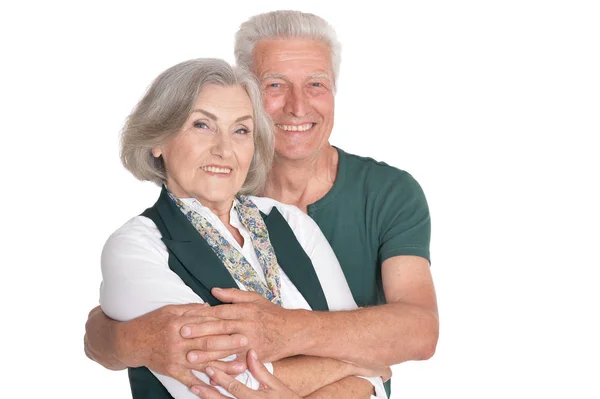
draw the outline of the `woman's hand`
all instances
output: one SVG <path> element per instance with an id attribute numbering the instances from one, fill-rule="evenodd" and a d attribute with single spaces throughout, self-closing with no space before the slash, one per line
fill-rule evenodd
<path id="1" fill-rule="evenodd" d="M 259 390 L 254 390 L 247 387 L 236 379 L 221 371 L 208 366 L 205 371 L 207 375 L 211 378 L 211 383 L 221 386 L 238 399 L 300 399 L 301 397 L 290 389 L 278 379 L 270 373 L 263 364 L 259 361 L 255 351 L 250 349 L 247 356 L 247 362 L 248 368 L 255 378 L 261 384 Z M 201 397 L 207 399 L 226 399 L 227 397 L 204 386 L 194 386 L 191 391 Z"/>

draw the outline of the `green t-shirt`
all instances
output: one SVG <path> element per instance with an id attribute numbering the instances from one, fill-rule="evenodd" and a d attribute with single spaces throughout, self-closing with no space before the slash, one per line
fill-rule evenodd
<path id="1" fill-rule="evenodd" d="M 422 189 L 415 179 L 408 173 L 372 159 L 349 154 L 338 148 L 339 160 L 337 176 L 333 187 L 322 199 L 308 206 L 308 214 L 315 220 L 330 243 L 341 265 L 356 302 L 359 307 L 385 303 L 381 280 L 381 264 L 388 258 L 400 255 L 416 255 L 430 260 L 429 248 L 430 238 L 430 217 L 427 202 Z"/>

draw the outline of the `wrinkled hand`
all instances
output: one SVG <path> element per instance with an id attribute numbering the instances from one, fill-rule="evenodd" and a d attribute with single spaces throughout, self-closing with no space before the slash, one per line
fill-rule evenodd
<path id="1" fill-rule="evenodd" d="M 204 372 L 206 365 L 236 376 L 246 370 L 245 363 L 237 361 L 227 362 L 217 360 L 247 350 L 247 338 L 239 334 L 216 336 L 199 336 L 193 339 L 186 339 L 181 334 L 182 326 L 191 323 L 198 325 L 215 321 L 213 317 L 193 316 L 189 314 L 199 309 L 208 308 L 208 304 L 190 304 L 188 305 L 169 305 L 158 309 L 125 323 L 119 323 L 117 331 L 116 348 L 119 359 L 130 367 L 146 366 L 154 371 L 174 378 L 189 387 L 196 384 L 204 384 L 192 373 L 192 369 Z M 185 357 L 192 350 L 197 357 L 189 359 Z"/>
<path id="2" fill-rule="evenodd" d="M 219 370 L 207 366 L 206 373 L 211 377 L 211 383 L 221 386 L 238 399 L 300 399 L 300 396 L 291 390 L 277 378 L 271 374 L 257 358 L 256 352 L 249 350 L 247 358 L 247 363 L 250 371 L 253 375 L 261 384 L 258 390 L 254 390 L 249 388 L 234 378 Z M 194 386 L 191 391 L 205 399 L 226 399 L 227 397 L 204 386 Z"/>
<path id="3" fill-rule="evenodd" d="M 381 377 L 384 383 L 391 379 L 392 375 L 392 371 L 390 367 L 386 367 L 373 369 L 351 364 L 351 369 L 350 374 L 354 376 L 373 377 Z"/>
<path id="4" fill-rule="evenodd" d="M 294 311 L 285 309 L 272 303 L 257 293 L 247 292 L 232 288 L 226 289 L 213 288 L 212 293 L 216 298 L 227 304 L 195 310 L 189 314 L 206 317 L 214 319 L 200 324 L 192 323 L 185 325 L 182 330 L 183 336 L 192 338 L 210 335 L 238 334 L 248 338 L 248 347 L 254 349 L 263 361 L 270 362 L 294 355 L 291 343 L 295 339 L 300 321 L 294 319 Z M 188 354 L 188 359 L 194 356 L 201 356 L 197 351 L 193 351 Z"/>
<path id="5" fill-rule="evenodd" d="M 116 353 L 114 340 L 112 339 L 111 328 L 118 323 L 107 317 L 99 305 L 89 312 L 85 326 L 86 332 L 84 336 L 84 350 L 87 357 L 108 369 L 113 370 L 124 370 L 127 366 L 118 359 Z"/>

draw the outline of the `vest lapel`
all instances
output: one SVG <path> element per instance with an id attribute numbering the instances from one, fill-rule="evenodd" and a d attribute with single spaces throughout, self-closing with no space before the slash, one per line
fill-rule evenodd
<path id="1" fill-rule="evenodd" d="M 238 288 L 236 283 L 213 250 L 199 234 L 169 197 L 164 187 L 156 204 L 155 208 L 160 216 L 168 233 L 168 237 L 163 234 L 162 240 L 170 251 L 177 259 L 185 271 L 184 275 L 178 270 L 174 270 L 184 281 L 191 288 L 206 301 L 213 305 L 220 304 L 210 293 L 210 289 L 214 287 L 227 288 Z M 170 261 L 169 265 L 173 269 L 179 266 Z M 198 282 L 203 286 L 199 293 L 197 287 Z M 195 284 L 191 285 L 189 279 L 196 280 Z M 207 291 L 209 296 L 205 298 Z"/>
<path id="2" fill-rule="evenodd" d="M 261 212 L 269 233 L 269 237 L 276 254 L 279 265 L 294 284 L 307 301 L 313 310 L 325 311 L 329 310 L 325 296 L 311 261 L 297 240 L 287 221 L 286 221 L 275 206 L 268 216 Z"/>
<path id="3" fill-rule="evenodd" d="M 212 305 L 217 305 L 221 303 L 209 293 L 212 287 L 229 288 L 239 288 L 218 257 L 169 197 L 164 186 L 159 198 L 153 208 L 148 209 L 144 214 L 154 220 L 162 234 L 162 240 L 178 262 L 169 261 L 170 268 L 181 277 L 183 281 L 207 302 Z M 292 230 L 277 208 L 273 207 L 269 215 L 261 214 L 269 232 L 269 236 L 277 257 L 280 266 L 307 301 L 313 310 L 328 310 L 327 302 L 319 281 L 310 259 L 298 242 Z M 157 212 L 162 226 L 158 226 L 157 220 L 147 213 L 153 209 Z"/>

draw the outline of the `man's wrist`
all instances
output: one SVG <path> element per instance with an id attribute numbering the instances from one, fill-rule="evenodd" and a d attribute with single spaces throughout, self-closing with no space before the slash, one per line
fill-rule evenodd
<path id="1" fill-rule="evenodd" d="M 318 341 L 315 332 L 319 321 L 317 312 L 299 309 L 300 310 L 292 310 L 295 314 L 294 320 L 296 321 L 294 328 L 296 338 L 291 346 L 293 353 L 291 353 L 286 356 L 305 355 L 311 353 L 313 349 L 317 344 Z"/>
<path id="2" fill-rule="evenodd" d="M 143 365 L 137 362 L 132 355 L 133 352 L 129 350 L 128 342 L 131 340 L 130 322 L 115 322 L 111 325 L 111 338 L 113 345 L 113 350 L 115 361 L 120 362 L 125 367 L 140 367 Z"/>

